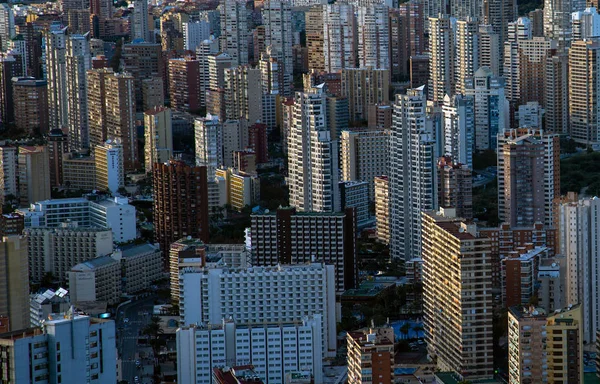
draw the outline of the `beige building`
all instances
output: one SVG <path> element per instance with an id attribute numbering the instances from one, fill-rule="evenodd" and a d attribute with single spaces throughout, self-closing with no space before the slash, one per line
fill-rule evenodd
<path id="1" fill-rule="evenodd" d="M 389 101 L 389 89 L 390 77 L 389 70 L 368 68 L 354 68 L 350 69 L 346 68 L 341 71 L 341 94 L 348 99 L 349 117 L 349 122 L 364 122 L 368 121 L 368 109 L 370 105 L 388 103 Z"/>
<path id="2" fill-rule="evenodd" d="M 226 169 L 217 169 L 216 174 L 217 178 L 222 178 L 226 185 L 226 203 L 231 205 L 233 209 L 240 211 L 246 206 L 250 206 L 260 199 L 260 180 L 257 175 L 253 175 L 241 172 L 233 168 Z"/>
<path id="3" fill-rule="evenodd" d="M 239 119 L 245 119 L 252 124 L 262 119 L 262 97 L 261 72 L 260 68 L 252 68 L 249 66 L 239 66 L 241 67 L 226 68 L 224 71 L 224 77 L 225 93 L 224 97 L 225 103 L 225 113 L 226 119 L 238 120 Z"/>
<path id="4" fill-rule="evenodd" d="M 202 240 L 188 236 L 171 243 L 169 251 L 170 290 L 172 302 L 178 303 L 180 298 L 180 287 L 179 278 L 180 270 L 188 266 L 199 268 L 205 266 L 206 258 L 206 246 Z"/>
<path id="5" fill-rule="evenodd" d="M 323 54 L 324 35 L 323 32 L 323 7 L 320 5 L 315 5 L 305 14 L 306 32 L 306 45 L 308 49 L 308 67 L 309 71 L 324 72 L 325 70 L 325 58 Z"/>
<path id="6" fill-rule="evenodd" d="M 475 224 L 468 224 L 456 217 L 454 209 L 446 209 L 440 208 L 440 212 L 429 211 L 422 214 L 423 224 L 422 250 L 423 265 L 424 327 L 428 353 L 437 363 L 437 367 L 442 371 L 452 371 L 461 376 L 464 381 L 479 378 L 491 378 L 494 372 L 493 357 L 493 309 L 492 286 L 491 240 L 480 235 Z"/>
<path id="7" fill-rule="evenodd" d="M 377 235 L 377 239 L 385 244 L 389 244 L 390 239 L 389 216 L 389 184 L 387 176 L 378 176 L 374 178 L 375 202 L 376 223 Z"/>
<path id="8" fill-rule="evenodd" d="M 76 223 L 64 224 L 60 227 L 48 228 L 50 227 L 28 228 L 23 232 L 28 236 L 29 275 L 32 282 L 40 282 L 46 273 L 52 273 L 56 279 L 64 282 L 68 278 L 67 273 L 75 265 L 94 258 L 110 254 L 113 250 L 113 235 L 111 229 L 95 227 L 78 227 Z"/>
<path id="9" fill-rule="evenodd" d="M 598 68 L 600 64 L 600 42 L 591 39 L 573 42 L 569 51 L 569 61 L 568 65 L 569 71 L 568 97 L 569 103 L 570 131 L 568 132 L 573 140 L 581 144 L 590 145 L 600 143 L 600 130 L 597 101 L 599 96 L 600 85 L 598 78 Z"/>
<path id="10" fill-rule="evenodd" d="M 3 267 L 0 276 L 0 315 L 8 317 L 8 327 L 10 331 L 28 328 L 30 323 L 29 292 L 29 276 L 27 264 L 27 246 L 28 242 L 26 236 L 15 235 L 3 237 L 0 246 L 0 262 Z"/>
<path id="11" fill-rule="evenodd" d="M 547 378 L 547 383 L 583 383 L 583 349 L 582 324 L 582 313 L 580 305 L 572 305 L 565 309 L 556 311 L 547 317 L 543 309 L 514 307 L 510 308 L 508 316 L 509 368 L 509 383 L 538 382 L 534 379 Z"/>
<path id="12" fill-rule="evenodd" d="M 146 79 L 142 80 L 142 88 L 143 110 L 146 111 L 153 108 L 158 107 L 163 107 L 165 98 L 164 93 L 164 85 L 162 77 L 153 77 Z"/>
<path id="13" fill-rule="evenodd" d="M 367 328 L 356 331 L 348 332 L 346 337 L 347 341 L 348 383 L 359 384 L 394 383 L 394 329 L 386 326 L 377 328 Z"/>
<path id="14" fill-rule="evenodd" d="M 454 94 L 454 69 L 455 65 L 453 52 L 455 42 L 452 29 L 451 20 L 448 16 L 440 15 L 440 17 L 433 17 L 429 18 L 429 53 L 430 51 L 429 73 L 428 100 L 442 102 L 445 96 Z"/>
<path id="15" fill-rule="evenodd" d="M 96 179 L 95 160 L 93 157 L 81 155 L 73 153 L 63 154 L 63 160 L 62 164 L 63 168 L 63 184 L 65 188 L 76 190 L 90 191 L 96 188 Z"/>
<path id="16" fill-rule="evenodd" d="M 38 201 L 46 200 L 51 198 L 50 173 L 50 168 L 49 154 L 46 146 L 37 146 L 33 147 L 27 146 L 21 146 L 18 151 L 18 167 L 19 185 L 20 205 L 25 206 Z"/>
<path id="17" fill-rule="evenodd" d="M 157 106 L 144 112 L 145 150 L 145 168 L 146 172 L 151 172 L 154 163 L 166 163 L 173 155 L 172 119 L 172 114 L 170 108 L 161 107 Z"/>
<path id="18" fill-rule="evenodd" d="M 31 77 L 23 78 L 14 77 L 12 80 L 15 123 L 16 127 L 30 134 L 46 133 L 48 125 L 48 103 L 47 84 L 46 80 L 37 80 Z"/>
<path id="19" fill-rule="evenodd" d="M 119 304 L 121 293 L 121 265 L 119 261 L 114 259 L 109 255 L 95 258 L 73 266 L 68 273 L 69 289 L 72 303 L 93 302 L 105 302 L 109 305 Z"/>
<path id="20" fill-rule="evenodd" d="M 369 200 L 373 201 L 375 197 L 374 177 L 388 174 L 388 165 L 389 159 L 388 155 L 389 135 L 389 131 L 380 129 L 353 129 L 342 131 L 340 137 L 341 179 L 344 181 L 366 181 L 369 185 Z"/>

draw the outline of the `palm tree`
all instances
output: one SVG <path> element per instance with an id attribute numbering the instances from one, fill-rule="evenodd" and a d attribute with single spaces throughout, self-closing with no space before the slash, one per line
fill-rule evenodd
<path id="1" fill-rule="evenodd" d="M 401 326 L 399 330 L 403 335 L 404 336 L 403 339 L 407 339 L 407 336 L 409 332 L 410 328 L 410 324 L 407 322 Z"/>
<path id="2" fill-rule="evenodd" d="M 415 332 L 416 338 L 419 338 L 419 332 L 423 331 L 424 329 L 422 325 L 416 324 L 418 325 L 416 325 L 412 327 L 412 331 Z"/>
<path id="3" fill-rule="evenodd" d="M 160 347 L 164 342 L 159 338 L 164 332 L 160 325 L 161 319 L 157 316 L 152 316 L 149 323 L 142 329 L 142 334 L 150 337 L 149 343 L 152 349 L 155 360 L 155 363 L 157 358 L 160 351 Z"/>

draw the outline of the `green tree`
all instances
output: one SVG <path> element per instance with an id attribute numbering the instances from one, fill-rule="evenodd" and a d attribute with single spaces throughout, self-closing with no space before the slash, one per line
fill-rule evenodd
<path id="1" fill-rule="evenodd" d="M 165 343 L 159 338 L 164 332 L 160 325 L 161 318 L 157 316 L 152 316 L 149 323 L 142 329 L 142 334 L 150 337 L 149 343 L 152 349 L 154 357 L 156 362 L 160 351 L 160 347 Z"/>
<path id="2" fill-rule="evenodd" d="M 402 333 L 403 337 L 403 339 L 407 339 L 408 338 L 408 334 L 411 327 L 409 323 L 407 322 L 400 327 L 400 332 Z"/>

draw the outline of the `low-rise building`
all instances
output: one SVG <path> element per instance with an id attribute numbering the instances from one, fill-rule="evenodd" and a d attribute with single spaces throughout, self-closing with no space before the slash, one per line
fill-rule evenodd
<path id="1" fill-rule="evenodd" d="M 67 312 L 71 304 L 67 289 L 60 288 L 56 291 L 49 289 L 41 293 L 35 294 L 30 296 L 30 327 L 40 327 L 50 314 L 55 313 Z"/>
<path id="2" fill-rule="evenodd" d="M 135 245 L 125 246 L 113 252 L 112 257 L 114 259 L 120 261 L 123 283 L 123 292 L 127 294 L 133 294 L 150 288 L 152 284 L 163 277 L 163 268 L 162 253 L 157 245 L 149 244 Z"/>
<path id="3" fill-rule="evenodd" d="M 86 156 L 75 153 L 69 153 L 63 155 L 62 165 L 63 169 L 63 187 L 70 189 L 79 190 L 90 191 L 96 188 L 95 159 L 90 156 Z"/>
<path id="4" fill-rule="evenodd" d="M 118 304 L 121 296 L 121 263 L 108 255 L 101 257 L 95 258 L 73 266 L 68 274 L 71 299 L 73 303 L 102 301 L 110 305 Z"/>

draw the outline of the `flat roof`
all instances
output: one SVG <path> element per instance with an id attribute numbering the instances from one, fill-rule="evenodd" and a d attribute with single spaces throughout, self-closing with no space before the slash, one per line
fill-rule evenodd
<path id="1" fill-rule="evenodd" d="M 146 244 L 134 245 L 128 245 L 121 248 L 122 253 L 122 257 L 126 258 L 129 257 L 135 256 L 139 254 L 145 253 L 154 252 L 158 250 L 158 248 L 151 244 L 147 243 Z"/>

